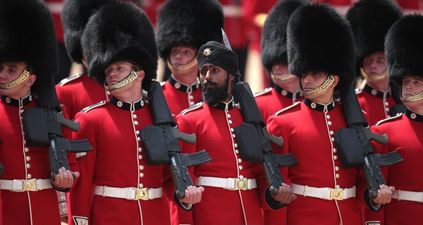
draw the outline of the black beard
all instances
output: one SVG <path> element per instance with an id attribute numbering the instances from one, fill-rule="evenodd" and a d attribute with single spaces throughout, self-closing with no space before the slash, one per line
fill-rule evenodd
<path id="1" fill-rule="evenodd" d="M 219 86 L 215 83 L 212 83 L 208 81 L 203 85 L 203 89 L 202 93 L 203 95 L 203 99 L 206 103 L 210 105 L 214 105 L 219 103 L 225 100 L 228 96 L 227 89 L 228 91 L 228 79 L 227 79 L 224 84 Z"/>

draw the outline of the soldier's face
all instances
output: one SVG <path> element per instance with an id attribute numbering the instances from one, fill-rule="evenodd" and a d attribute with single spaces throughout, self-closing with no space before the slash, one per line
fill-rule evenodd
<path id="1" fill-rule="evenodd" d="M 418 94 L 422 92 L 423 92 L 423 78 L 421 77 L 410 76 L 406 76 L 402 81 L 402 93 L 403 97 L 410 97 Z"/>
<path id="2" fill-rule="evenodd" d="M 107 85 L 113 85 L 119 82 L 129 75 L 131 72 L 133 68 L 133 66 L 131 63 L 127 62 L 117 62 L 108 66 L 105 71 Z"/>
<path id="3" fill-rule="evenodd" d="M 203 98 L 207 103 L 212 104 L 218 103 L 224 101 L 229 95 L 228 87 L 231 80 L 233 83 L 233 76 L 230 76 L 223 68 L 213 65 L 209 64 L 205 64 L 200 70 L 200 74 L 203 87 Z"/>
<path id="4" fill-rule="evenodd" d="M 387 65 L 385 56 L 383 52 L 379 51 L 374 53 L 373 53 L 363 59 L 363 64 L 362 66 L 364 71 L 365 71 L 368 76 L 376 76 L 381 74 L 385 72 L 387 68 Z"/>
<path id="5" fill-rule="evenodd" d="M 23 72 L 27 66 L 27 64 L 23 62 L 3 62 L 5 63 L 0 63 L 0 84 L 7 84 L 12 82 L 16 80 Z M 0 89 L 0 94 L 2 95 L 6 95 L 10 97 L 22 97 L 28 93 L 32 84 L 35 82 L 36 78 L 34 74 L 31 74 L 28 79 L 21 83 L 15 87 L 8 89 Z M 27 92 L 27 93 L 23 93 L 23 92 Z"/>
<path id="6" fill-rule="evenodd" d="M 290 74 L 288 70 L 288 66 L 285 64 L 276 64 L 272 65 L 272 81 L 277 85 L 285 89 L 289 88 L 286 86 L 295 86 L 294 90 L 295 89 L 299 90 L 299 79 L 297 76 Z"/>
<path id="7" fill-rule="evenodd" d="M 196 56 L 196 51 L 195 49 L 191 47 L 186 46 L 184 47 L 175 47 L 171 49 L 170 55 L 169 57 L 170 63 L 173 67 L 177 68 L 186 64 L 192 61 Z"/>
<path id="8" fill-rule="evenodd" d="M 324 81 L 328 78 L 328 74 L 324 72 L 311 72 L 306 74 L 301 77 L 301 81 L 302 89 L 305 91 L 311 91 L 322 85 Z"/>

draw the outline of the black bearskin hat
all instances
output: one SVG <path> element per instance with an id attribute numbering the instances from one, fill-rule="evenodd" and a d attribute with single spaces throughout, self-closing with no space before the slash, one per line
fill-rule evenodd
<path id="1" fill-rule="evenodd" d="M 347 19 L 350 23 L 354 34 L 358 59 L 358 63 L 360 67 L 364 58 L 377 51 L 384 51 L 384 44 L 385 36 L 392 24 L 402 17 L 402 11 L 398 5 L 390 0 L 361 0 L 354 4 L 352 8 L 350 8 L 346 16 Z"/>
<path id="2" fill-rule="evenodd" d="M 340 76 L 340 82 L 346 82 L 351 83 L 354 78 L 356 56 L 352 31 L 348 22 L 332 8 L 326 5 L 311 4 L 299 7 L 292 15 L 288 24 L 287 33 L 288 55 L 288 68 L 291 73 L 300 76 L 310 72 L 316 72 L 321 71 Z"/>
<path id="3" fill-rule="evenodd" d="M 83 33 L 85 27 L 91 15 L 103 5 L 107 3 L 112 2 L 112 0 L 66 0 L 64 4 L 61 16 L 62 21 L 64 30 L 64 43 L 67 50 L 68 54 L 73 61 L 78 63 L 82 63 L 83 56 L 83 52 L 81 48 L 81 37 Z"/>
<path id="4" fill-rule="evenodd" d="M 104 70 L 111 64 L 118 61 L 129 61 L 141 67 L 145 72 L 145 76 L 143 82 L 143 88 L 148 89 L 152 79 L 156 78 L 157 62 L 158 58 L 157 53 L 157 49 L 154 37 L 154 32 L 151 23 L 143 11 L 133 4 L 116 2 L 102 6 L 90 19 L 86 27 L 82 37 L 82 48 L 87 58 L 88 68 L 88 74 L 96 79 L 98 82 L 103 83 L 105 79 Z"/>
<path id="5" fill-rule="evenodd" d="M 289 19 L 294 10 L 301 6 L 306 4 L 306 0 L 280 0 L 271 10 L 266 19 L 263 29 L 261 43 L 261 59 L 264 66 L 270 74 L 272 67 L 272 65 L 277 63 L 288 64 L 287 53 L 287 37 L 286 32 Z"/>
<path id="6" fill-rule="evenodd" d="M 28 64 L 37 77 L 36 83 L 32 86 L 32 92 L 37 95 L 41 95 L 41 93 L 49 92 L 48 87 L 54 84 L 53 79 L 57 71 L 58 64 L 57 51 L 57 45 L 52 17 L 46 5 L 41 0 L 0 0 L 0 62 L 5 62 L 22 61 Z M 43 101 L 49 101 L 44 99 Z"/>
<path id="7" fill-rule="evenodd" d="M 215 0 L 168 0 L 160 10 L 157 25 L 157 43 L 160 55 L 163 59 L 167 60 L 170 54 L 170 50 L 174 47 L 182 45 L 191 46 L 197 49 L 202 45 L 209 41 L 215 41 L 222 42 L 222 37 L 221 28 L 223 28 L 223 12 L 219 3 Z"/>
<path id="8" fill-rule="evenodd" d="M 412 76 L 419 76 L 423 77 L 423 25 L 423 15 L 408 15 L 403 17 L 392 26 L 388 32 L 385 41 L 385 54 L 387 58 L 388 66 L 388 70 L 390 77 L 399 82 L 403 76 L 411 75 Z"/>

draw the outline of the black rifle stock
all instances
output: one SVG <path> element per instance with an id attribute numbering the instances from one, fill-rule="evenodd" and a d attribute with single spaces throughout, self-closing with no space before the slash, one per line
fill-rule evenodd
<path id="1" fill-rule="evenodd" d="M 252 162 L 261 163 L 263 164 L 266 180 L 269 186 L 269 191 L 273 194 L 277 194 L 283 182 L 283 178 L 278 167 L 287 166 L 291 166 L 296 164 L 295 157 L 291 154 L 274 154 L 272 151 L 271 142 L 281 147 L 283 144 L 283 138 L 273 136 L 268 133 L 260 112 L 248 83 L 244 82 L 236 82 L 234 89 L 234 94 L 235 98 L 239 103 L 241 107 L 241 112 L 245 122 L 234 129 L 237 136 L 241 157 Z"/>
<path id="2" fill-rule="evenodd" d="M 36 108 L 27 108 L 22 114 L 23 126 L 25 134 L 25 140 L 29 146 L 48 146 L 49 150 L 49 157 L 50 169 L 53 179 L 57 174 L 59 169 L 63 167 L 69 170 L 70 168 L 67 158 L 67 153 L 70 152 L 76 153 L 77 152 L 86 152 L 91 150 L 92 148 L 87 139 L 79 140 L 70 140 L 63 138 L 61 127 L 64 126 L 74 131 L 79 131 L 79 124 L 73 121 L 65 119 L 62 114 L 63 113 L 50 108 L 44 107 L 38 107 Z"/>
<path id="3" fill-rule="evenodd" d="M 185 190 L 190 186 L 194 186 L 187 167 L 190 166 L 196 166 L 210 161 L 211 159 L 207 152 L 203 150 L 190 154 L 181 153 L 178 139 L 190 143 L 195 143 L 196 139 L 196 136 L 183 133 L 179 131 L 169 109 L 166 101 L 163 95 L 161 85 L 157 82 L 153 81 L 149 90 L 149 100 L 153 118 L 154 125 L 148 126 L 143 129 L 140 134 L 148 153 L 148 162 L 152 164 L 159 164 L 170 163 L 171 171 L 175 187 L 175 196 L 180 199 L 185 196 Z"/>

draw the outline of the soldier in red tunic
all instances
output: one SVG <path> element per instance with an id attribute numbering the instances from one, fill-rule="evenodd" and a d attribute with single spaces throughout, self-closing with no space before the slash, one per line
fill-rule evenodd
<path id="1" fill-rule="evenodd" d="M 262 62 L 267 71 L 270 76 L 272 87 L 268 88 L 256 94 L 256 101 L 265 122 L 271 116 L 278 111 L 297 102 L 302 100 L 300 89 L 300 83 L 298 77 L 288 73 L 286 34 L 286 30 L 289 18 L 293 11 L 300 6 L 305 4 L 305 1 L 299 0 L 284 0 L 278 2 L 272 9 L 268 15 L 264 25 L 261 43 L 261 54 Z M 276 211 L 270 210 L 264 210 L 264 224 L 270 224 L 274 225 L 281 224 L 285 224 L 285 208 Z"/>
<path id="2" fill-rule="evenodd" d="M 72 216 L 71 224 L 81 225 L 92 224 L 164 225 L 170 224 L 168 204 L 163 197 L 163 186 L 170 178 L 168 165 L 147 165 L 145 147 L 140 136 L 140 130 L 153 123 L 150 111 L 150 106 L 143 90 L 147 90 L 156 73 L 157 65 L 157 49 L 155 43 L 153 29 L 150 22 L 144 13 L 134 5 L 127 3 L 111 3 L 101 7 L 91 18 L 87 25 L 82 38 L 82 47 L 87 58 L 88 68 L 88 73 L 106 86 L 112 97 L 109 102 L 102 102 L 89 107 L 77 114 L 76 119 L 82 124 L 79 132 L 75 134 L 76 138 L 87 138 L 93 147 L 93 151 L 77 158 L 81 173 L 81 177 L 71 194 Z M 189 205 L 182 205 L 187 209 L 191 208 L 189 204 L 198 202 L 201 197 L 201 188 L 192 187 L 185 194 L 185 198 L 179 200 Z"/>
<path id="3" fill-rule="evenodd" d="M 64 28 L 64 37 L 65 45 L 69 55 L 74 63 L 82 64 L 83 68 L 83 72 L 78 74 L 71 75 L 71 76 L 62 80 L 56 87 L 57 94 L 60 102 L 64 105 L 68 115 L 72 120 L 77 113 L 86 107 L 107 99 L 106 92 L 104 89 L 103 85 L 99 84 L 87 75 L 84 62 L 83 51 L 81 48 L 81 36 L 90 16 L 101 6 L 114 0 L 66 0 L 62 12 L 62 20 Z"/>
<path id="4" fill-rule="evenodd" d="M 357 53 L 358 68 L 361 76 L 366 82 L 364 88 L 357 93 L 359 102 L 362 108 L 369 116 L 369 124 L 373 125 L 380 120 L 396 114 L 397 110 L 393 108 L 396 104 L 400 104 L 399 89 L 395 84 L 391 83 L 388 76 L 387 67 L 384 51 L 384 38 L 388 30 L 394 22 L 401 18 L 402 14 L 401 9 L 393 1 L 383 0 L 361 0 L 350 8 L 347 14 L 347 18 L 351 25 L 355 38 Z"/>
<path id="5" fill-rule="evenodd" d="M 217 42 L 212 41 L 200 47 L 197 58 L 203 83 L 203 101 L 182 112 L 178 117 L 178 124 L 182 132 L 197 134 L 197 144 L 183 144 L 183 151 L 191 153 L 206 148 L 213 161 L 194 168 L 193 173 L 197 184 L 205 188 L 202 201 L 194 207 L 192 214 L 193 224 L 200 225 L 228 224 L 241 225 L 253 224 L 258 225 L 263 224 L 261 207 L 276 209 L 291 201 L 293 196 L 285 184 L 274 197 L 269 192 L 260 166 L 241 158 L 241 154 L 234 129 L 244 121 L 240 110 L 234 100 L 232 93 L 234 82 L 236 82 L 238 70 L 237 57 L 235 53 Z"/>
<path id="6" fill-rule="evenodd" d="M 48 147 L 30 147 L 24 132 L 22 116 L 25 110 L 36 107 L 49 101 L 39 93 L 44 93 L 51 87 L 54 91 L 53 80 L 57 67 L 56 43 L 53 24 L 50 12 L 40 1 L 24 0 L 13 1 L 3 0 L 0 3 L 0 28 L 1 32 L 0 45 L 0 93 L 1 97 L 0 108 L 0 135 L 2 142 L 0 146 L 0 161 L 4 166 L 5 170 L 0 179 L 0 187 L 2 194 L 2 202 L 4 206 L 2 212 L 4 224 L 13 225 L 55 225 L 60 224 L 58 204 L 55 188 L 59 190 L 67 189 L 72 186 L 75 177 L 80 174 L 61 169 L 56 177 L 51 177 L 49 165 Z"/>
<path id="7" fill-rule="evenodd" d="M 387 57 L 388 67 L 390 77 L 401 85 L 402 100 L 407 108 L 405 113 L 379 122 L 371 129 L 376 133 L 388 135 L 388 144 L 383 146 L 376 144 L 378 151 L 383 152 L 398 150 L 403 158 L 403 162 L 388 168 L 387 184 L 395 186 L 396 189 L 393 194 L 391 203 L 385 206 L 385 214 L 384 219 L 386 225 L 407 225 L 416 224 L 423 220 L 423 176 L 421 172 L 423 168 L 422 164 L 423 158 L 423 69 L 421 65 L 423 58 L 423 32 L 421 28 L 423 25 L 423 17 L 418 15 L 405 16 L 393 25 L 389 31 L 386 38 L 386 47 L 385 52 Z"/>
<path id="8" fill-rule="evenodd" d="M 289 18 L 292 12 L 298 7 L 305 4 L 305 1 L 299 0 L 285 0 L 277 3 L 269 14 L 265 22 L 262 35 L 261 46 L 262 51 L 261 54 L 262 62 L 267 71 L 270 76 L 272 87 L 256 94 L 256 100 L 262 114 L 264 121 L 269 117 L 279 110 L 302 100 L 300 89 L 299 80 L 297 76 L 288 73 L 286 37 L 286 29 Z"/>
<path id="9" fill-rule="evenodd" d="M 196 57 L 198 48 L 203 44 L 210 40 L 221 41 L 221 28 L 223 28 L 223 13 L 219 4 L 213 0 L 171 0 L 166 2 L 160 10 L 157 27 L 157 43 L 160 55 L 166 62 L 172 74 L 163 86 L 163 91 L 171 111 L 175 116 L 183 110 L 193 105 L 201 100 L 201 94 L 200 83 L 198 79 L 198 70 Z"/>
<path id="10" fill-rule="evenodd" d="M 285 141 L 282 149 L 278 148 L 273 149 L 278 153 L 293 153 L 298 161 L 297 165 L 288 168 L 288 177 L 291 183 L 292 190 L 298 198 L 287 206 L 286 223 L 290 225 L 318 224 L 331 225 L 353 225 L 362 224 L 362 217 L 360 199 L 360 190 L 362 177 L 360 169 L 352 168 L 343 168 L 339 159 L 339 153 L 335 146 L 334 134 L 340 129 L 347 127 L 341 104 L 333 99 L 333 92 L 339 87 L 338 83 L 352 80 L 354 72 L 355 53 L 352 32 L 347 21 L 343 18 L 333 9 L 324 5 L 308 5 L 298 8 L 291 16 L 287 29 L 288 41 L 288 62 L 290 73 L 295 74 L 300 77 L 305 100 L 279 111 L 276 116 L 269 118 L 268 123 L 269 132 L 274 135 L 282 137 Z M 377 197 L 373 199 L 371 207 L 378 208 L 380 204 L 389 202 L 392 191 L 387 185 L 381 187 Z"/>

